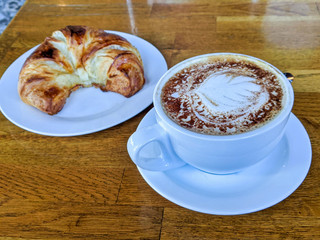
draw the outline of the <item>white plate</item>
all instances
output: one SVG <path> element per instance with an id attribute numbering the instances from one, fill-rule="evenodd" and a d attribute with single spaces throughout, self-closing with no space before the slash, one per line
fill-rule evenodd
<path id="1" fill-rule="evenodd" d="M 187 165 L 180 168 L 163 172 L 154 172 L 138 168 L 142 176 L 149 185 L 162 196 L 171 201 L 183 207 L 196 211 L 210 214 L 223 215 L 233 215 L 244 214 L 258 211 L 274 205 L 286 198 L 296 190 L 305 178 L 309 170 L 311 163 L 311 146 L 309 137 L 303 126 L 295 116 L 291 114 L 283 139 L 274 151 L 267 158 L 255 165 L 239 173 L 227 175 L 217 175 L 205 173 Z M 138 129 L 156 123 L 153 108 L 143 119 L 139 125 Z M 147 145 L 140 154 L 145 154 L 150 157 L 159 155 L 159 149 L 155 143 Z"/>
<path id="2" fill-rule="evenodd" d="M 53 116 L 48 115 L 22 102 L 17 91 L 18 78 L 20 70 L 27 57 L 34 51 L 35 47 L 26 52 L 10 65 L 0 80 L 0 108 L 2 112 L 11 122 L 24 129 L 35 133 L 52 136 L 72 136 L 86 134 L 109 128 L 125 121 L 139 113 L 151 104 L 154 87 L 159 79 L 168 69 L 165 59 L 158 49 L 145 40 L 133 35 L 125 33 L 113 31 L 107 31 L 119 35 L 125 38 L 137 48 L 141 55 L 144 66 L 146 82 L 142 89 L 130 98 L 126 98 L 119 94 L 108 92 L 103 92 L 99 89 L 93 88 L 82 88 L 72 93 L 68 99 L 63 109 L 57 114 Z"/>

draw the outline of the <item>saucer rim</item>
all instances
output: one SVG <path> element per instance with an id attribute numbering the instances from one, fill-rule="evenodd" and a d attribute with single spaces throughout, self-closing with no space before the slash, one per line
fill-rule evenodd
<path id="1" fill-rule="evenodd" d="M 163 197 L 172 202 L 184 208 L 198 212 L 215 215 L 239 215 L 251 213 L 263 210 L 271 207 L 277 204 L 285 199 L 295 192 L 305 179 L 310 169 L 312 157 L 312 151 L 310 139 L 308 134 L 306 130 L 302 124 L 296 116 L 292 112 L 289 119 L 290 120 L 295 122 L 291 123 L 294 125 L 299 124 L 299 129 L 304 136 L 295 140 L 299 142 L 304 141 L 307 146 L 308 144 L 308 149 L 305 149 L 305 158 L 300 162 L 304 162 L 304 168 L 299 168 L 300 173 L 295 182 L 291 184 L 291 187 L 285 191 L 279 193 L 274 197 L 274 201 L 270 202 L 263 203 L 258 207 L 244 209 L 236 211 L 232 211 L 212 209 L 204 209 L 198 204 L 190 204 L 180 199 L 175 193 L 179 190 L 186 190 L 178 187 L 175 191 L 170 190 L 175 194 L 171 194 L 164 190 L 156 184 L 161 180 L 170 181 L 169 177 L 163 172 L 154 172 L 150 171 L 137 167 L 140 174 L 150 187 Z M 147 122 L 154 121 L 155 119 L 155 110 L 153 107 L 145 116 L 140 123 L 137 129 L 147 125 Z M 288 127 L 285 131 L 285 135 L 289 135 L 288 134 L 290 130 Z M 287 137 L 289 146 L 293 140 Z M 289 156 L 287 161 L 294 161 Z M 285 171 L 279 169 L 278 174 Z M 195 194 L 190 192 L 189 192 L 189 194 Z"/>

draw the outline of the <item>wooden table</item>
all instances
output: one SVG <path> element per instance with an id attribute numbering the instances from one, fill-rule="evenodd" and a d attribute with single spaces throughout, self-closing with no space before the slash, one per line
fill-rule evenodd
<path id="1" fill-rule="evenodd" d="M 83 239 L 320 239 L 320 137 L 319 133 L 320 119 L 320 1 L 208 1 L 204 0 L 196 1 L 160 1 L 154 0 L 142 1 L 56 0 L 27 0 L 17 15 L 0 37 L 0 77 L 16 58 L 40 42 L 53 31 L 68 25 L 87 25 L 134 34 L 148 41 L 158 48 L 164 56 L 169 67 L 189 57 L 212 52 L 238 52 L 264 59 L 281 69 L 294 75 L 295 104 L 293 112 L 304 125 L 311 139 L 313 151 L 313 159 L 310 171 L 301 186 L 285 200 L 274 206 L 256 213 L 234 216 L 219 216 L 200 213 L 178 206 L 159 195 L 144 181 L 127 153 L 126 144 L 129 137 L 152 106 L 126 122 L 100 132 L 74 137 L 52 137 L 35 134 L 17 127 L 0 114 L 0 239 L 50 239 L 76 238 Z"/>

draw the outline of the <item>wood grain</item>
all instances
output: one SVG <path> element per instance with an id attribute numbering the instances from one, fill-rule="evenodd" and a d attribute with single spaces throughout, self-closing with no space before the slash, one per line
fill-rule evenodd
<path id="1" fill-rule="evenodd" d="M 283 71 L 292 73 L 295 77 L 293 84 L 295 95 L 294 114 L 300 119 L 311 139 L 313 154 L 312 165 L 306 178 L 299 188 L 286 199 L 274 206 L 259 212 L 237 216 L 217 216 L 195 212 L 176 205 L 158 194 L 144 181 L 128 154 L 126 147 L 127 141 L 151 106 L 131 119 L 114 127 L 92 134 L 74 137 L 48 137 L 26 131 L 13 124 L 0 113 L 0 239 L 188 239 L 320 239 L 320 90 L 320 0 L 292 1 L 253 1 L 243 0 L 237 1 L 209 0 L 189 1 L 160 1 L 130 0 L 126 1 L 74 0 L 27 0 L 17 15 L 0 37 L 0 77 L 19 55 L 42 42 L 53 31 L 67 25 L 82 24 L 134 34 L 148 41 L 158 48 L 164 56 L 169 67 L 189 57 L 212 52 L 235 52 L 247 54 L 266 60 Z"/>

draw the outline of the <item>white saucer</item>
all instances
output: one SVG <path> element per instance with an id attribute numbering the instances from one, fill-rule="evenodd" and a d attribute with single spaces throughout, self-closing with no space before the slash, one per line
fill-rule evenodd
<path id="1" fill-rule="evenodd" d="M 26 130 L 43 135 L 56 136 L 73 136 L 87 134 L 110 128 L 127 120 L 139 113 L 152 103 L 153 90 L 158 81 L 168 68 L 165 59 L 159 50 L 149 42 L 137 36 L 126 33 L 113 31 L 106 31 L 117 34 L 125 38 L 135 46 L 139 51 L 144 65 L 145 77 L 146 81 L 142 89 L 130 98 L 127 98 L 119 94 L 111 92 L 103 92 L 99 89 L 95 88 L 82 88 L 72 93 L 68 99 L 62 111 L 55 115 L 51 116 L 42 112 L 35 108 L 23 103 L 18 94 L 17 88 L 19 73 L 27 57 L 35 50 L 36 46 L 22 55 L 12 63 L 3 75 L 0 81 L 0 109 L 3 115 L 14 124 Z"/>
<path id="2" fill-rule="evenodd" d="M 277 148 L 267 158 L 255 165 L 239 173 L 227 175 L 219 175 L 209 174 L 196 169 L 188 165 L 176 169 L 163 172 L 154 172 L 138 168 L 142 176 L 149 185 L 162 196 L 176 204 L 195 211 L 211 214 L 222 215 L 233 215 L 244 214 L 258 211 L 273 206 L 286 198 L 296 190 L 305 178 L 309 170 L 311 163 L 311 145 L 309 137 L 303 126 L 295 116 L 291 114 L 284 137 Z M 137 129 L 156 123 L 154 109 L 152 109 L 143 119 Z M 141 151 L 150 156 L 155 156 L 159 154 L 159 147 L 154 143 L 149 143 L 151 144 Z"/>

